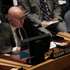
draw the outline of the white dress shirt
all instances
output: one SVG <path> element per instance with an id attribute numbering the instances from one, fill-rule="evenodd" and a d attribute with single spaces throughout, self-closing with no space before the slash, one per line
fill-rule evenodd
<path id="1" fill-rule="evenodd" d="M 20 45 L 21 43 L 18 37 L 17 36 L 16 31 L 15 33 L 16 28 L 10 25 L 12 30 L 13 35 L 15 42 L 16 46 L 14 46 L 14 49 L 13 47 L 12 52 L 16 53 L 20 52 L 21 46 Z"/>

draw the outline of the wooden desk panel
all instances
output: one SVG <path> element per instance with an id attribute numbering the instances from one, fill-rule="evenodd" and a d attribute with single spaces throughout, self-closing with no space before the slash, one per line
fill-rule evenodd
<path id="1" fill-rule="evenodd" d="M 66 54 L 68 55 L 65 55 L 61 57 L 59 57 L 55 59 L 51 59 L 47 60 L 44 62 L 34 66 L 25 64 L 24 65 L 22 61 L 21 63 L 21 60 L 18 61 L 17 59 L 15 62 L 15 60 L 9 57 L 8 57 L 1 55 L 0 58 L 0 70 L 8 70 L 13 67 L 18 68 L 22 66 L 24 66 L 22 67 L 26 70 L 70 70 L 70 54 Z M 3 68 L 5 69 L 2 69 Z"/>
<path id="2" fill-rule="evenodd" d="M 30 69 L 27 70 L 70 70 L 70 54 L 68 55 L 66 55 L 62 57 L 56 59 L 52 59 L 44 62 L 35 66 L 34 66 Z"/>
<path id="3" fill-rule="evenodd" d="M 13 67 L 7 66 L 0 65 L 0 70 L 9 70 Z"/>
<path id="4" fill-rule="evenodd" d="M 55 59 L 51 59 L 37 65 L 28 67 L 28 65 L 26 66 L 25 67 L 23 63 L 23 68 L 26 70 L 69 70 L 70 68 L 70 54 L 66 55 Z M 12 66 L 8 66 L 9 67 L 7 68 L 7 66 L 5 66 L 4 64 L 4 68 L 6 68 L 7 70 L 9 69 L 8 68 L 13 67 Z M 16 64 L 14 66 L 15 67 L 19 68 L 18 67 L 22 66 L 17 64 L 17 67 Z M 3 66 L 1 65 L 0 65 L 1 69 Z M 2 68 L 1 70 L 3 70 Z M 1 62 L 0 61 L 0 63 L 1 63 Z M 4 70 L 5 70 L 5 69 L 4 69 Z"/>

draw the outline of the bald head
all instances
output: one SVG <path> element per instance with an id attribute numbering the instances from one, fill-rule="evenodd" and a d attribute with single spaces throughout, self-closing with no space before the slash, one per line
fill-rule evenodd
<path id="1" fill-rule="evenodd" d="M 12 7 L 8 10 L 8 14 L 14 16 L 19 16 L 17 17 L 24 15 L 25 14 L 25 10 L 20 9 L 22 8 L 16 7 Z"/>
<path id="2" fill-rule="evenodd" d="M 14 7 L 9 8 L 8 13 L 8 17 L 10 18 L 8 18 L 12 25 L 18 27 L 20 27 L 22 25 L 22 20 L 24 22 L 25 12 L 25 10 L 23 10 L 19 7 L 12 6 Z M 22 18 L 23 16 L 23 20 L 20 19 L 22 19 Z"/>

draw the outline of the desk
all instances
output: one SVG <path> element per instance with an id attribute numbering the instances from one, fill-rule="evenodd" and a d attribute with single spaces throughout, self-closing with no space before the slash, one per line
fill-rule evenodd
<path id="1" fill-rule="evenodd" d="M 70 68 L 70 54 L 68 54 L 66 55 L 55 59 L 51 59 L 47 60 L 44 62 L 34 66 L 23 64 L 22 64 L 24 69 L 27 70 L 69 70 Z M 12 65 L 12 63 L 7 62 L 9 63 L 5 62 L 2 62 L 5 64 L 2 66 L 1 63 L 1 59 L 0 61 L 0 67 L 1 67 L 5 66 L 3 67 L 6 68 L 4 67 L 8 68 L 6 67 L 11 68 L 9 67 L 13 68 L 12 67 L 18 68 L 22 65 L 20 63 L 20 66 L 18 62 L 16 66 L 16 64 Z M 6 64 L 10 65 L 8 66 L 4 65 Z M 7 68 L 7 70 L 8 70 L 8 69 Z"/>
<path id="2" fill-rule="evenodd" d="M 27 70 L 69 70 L 70 68 L 70 54 L 66 55 L 62 57 L 60 57 L 56 59 L 51 59 L 42 63 L 32 67 L 33 68 Z"/>
<path id="3" fill-rule="evenodd" d="M 13 67 L 18 69 L 18 67 L 19 69 L 22 65 L 24 69 L 27 70 L 69 70 L 70 68 L 70 53 L 69 53 L 65 55 L 54 59 L 49 59 L 37 65 L 31 66 L 33 65 L 24 64 L 21 60 L 17 61 L 19 60 L 13 60 L 11 57 L 0 55 L 0 69 L 3 70 L 11 70 L 9 69 Z M 70 42 L 69 37 L 66 37 L 65 39 Z M 70 36 L 69 34 L 68 36 Z M 64 34 L 63 33 L 63 35 L 64 35 Z M 67 38 L 68 38 L 68 39 L 67 40 Z"/>

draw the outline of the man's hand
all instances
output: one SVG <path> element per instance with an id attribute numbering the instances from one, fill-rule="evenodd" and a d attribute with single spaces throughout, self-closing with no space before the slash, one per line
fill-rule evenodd
<path id="1" fill-rule="evenodd" d="M 21 47 L 14 47 L 12 50 L 13 53 L 17 53 L 21 51 Z"/>
<path id="2" fill-rule="evenodd" d="M 48 25 L 48 21 L 42 21 L 41 24 L 42 27 L 47 27 Z"/>

